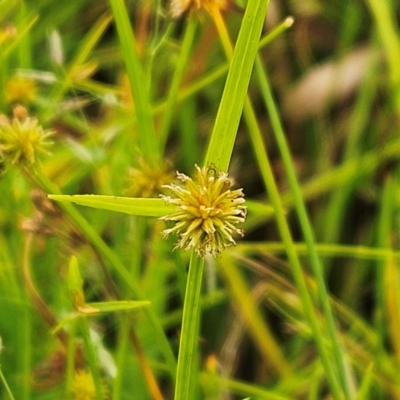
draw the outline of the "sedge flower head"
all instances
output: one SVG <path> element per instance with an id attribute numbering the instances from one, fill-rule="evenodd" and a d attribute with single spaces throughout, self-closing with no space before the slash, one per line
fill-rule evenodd
<path id="1" fill-rule="evenodd" d="M 24 104 L 33 102 L 37 96 L 37 87 L 35 83 L 32 79 L 21 77 L 14 77 L 9 80 L 6 85 L 5 96 L 7 103 L 12 104 L 17 102 L 24 103 Z"/>
<path id="2" fill-rule="evenodd" d="M 79 370 L 75 372 L 73 382 L 73 386 L 72 390 L 73 394 L 73 398 L 76 400 L 94 400 L 96 397 L 96 391 L 95 387 L 91 373 L 85 370 Z"/>
<path id="3" fill-rule="evenodd" d="M 0 114 L 0 152 L 5 160 L 12 164 L 20 164 L 26 166 L 34 164 L 37 153 L 48 153 L 48 147 L 53 143 L 48 139 L 53 133 L 53 131 L 44 130 L 35 118 L 29 117 L 25 108 L 21 106 L 14 107 L 14 116 L 11 120 Z"/>
<path id="4" fill-rule="evenodd" d="M 172 176 L 168 168 L 169 166 L 167 162 L 159 166 L 154 166 L 147 164 L 143 158 L 139 158 L 137 167 L 129 169 L 129 179 L 130 185 L 126 192 L 127 195 L 134 197 L 153 197 L 154 195 L 158 195 L 163 184 L 171 180 Z"/>
<path id="5" fill-rule="evenodd" d="M 166 202 L 176 207 L 176 211 L 160 219 L 173 222 L 174 226 L 163 231 L 165 237 L 171 234 L 176 234 L 180 237 L 175 247 L 187 250 L 194 248 L 198 255 L 202 257 L 206 254 L 219 255 L 226 247 L 237 244 L 232 236 L 238 235 L 243 237 L 244 231 L 235 227 L 239 223 L 245 222 L 246 210 L 244 195 L 242 189 L 231 190 L 232 181 L 228 177 L 227 173 L 217 171 L 213 168 L 205 167 L 201 168 L 196 165 L 196 173 L 193 179 L 181 173 L 177 172 L 178 179 L 183 182 L 184 186 L 173 184 L 162 186 L 172 191 L 173 196 L 160 195 Z"/>
<path id="6" fill-rule="evenodd" d="M 196 11 L 202 8 L 211 13 L 212 8 L 215 7 L 221 10 L 227 9 L 228 4 L 228 0 L 171 0 L 171 16 L 174 18 L 178 18 L 183 14 L 188 11 Z"/>

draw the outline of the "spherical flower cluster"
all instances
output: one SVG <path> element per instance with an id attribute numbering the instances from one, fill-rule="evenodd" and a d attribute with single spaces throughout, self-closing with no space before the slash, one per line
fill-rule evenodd
<path id="1" fill-rule="evenodd" d="M 146 163 L 143 158 L 139 158 L 136 167 L 129 170 L 129 187 L 126 191 L 126 195 L 133 197 L 152 197 L 160 193 L 160 189 L 164 183 L 169 182 L 172 178 L 172 174 L 169 172 L 167 163 L 163 163 L 159 166 L 153 166 Z"/>
<path id="2" fill-rule="evenodd" d="M 174 18 L 180 17 L 184 12 L 191 10 L 196 11 L 203 7 L 205 9 L 210 12 L 212 8 L 215 7 L 221 10 L 227 9 L 228 4 L 228 0 L 171 0 L 171 16 Z"/>
<path id="3" fill-rule="evenodd" d="M 35 161 L 35 156 L 39 153 L 47 153 L 47 149 L 53 143 L 47 139 L 54 133 L 51 131 L 45 131 L 35 118 L 30 118 L 27 114 L 26 110 L 20 106 L 14 108 L 14 118 L 10 120 L 3 115 L 0 115 L 0 152 L 5 160 L 12 164 L 21 164 L 25 166 L 31 166 Z"/>
<path id="4" fill-rule="evenodd" d="M 37 95 L 37 87 L 35 83 L 32 79 L 21 77 L 14 77 L 9 80 L 6 85 L 5 92 L 5 96 L 7 103 L 12 104 L 17 102 L 26 104 L 32 102 L 36 99 Z"/>
<path id="5" fill-rule="evenodd" d="M 176 212 L 161 218 L 161 220 L 175 222 L 174 227 L 162 231 L 165 237 L 172 233 L 180 236 L 175 248 L 183 248 L 187 250 L 194 248 L 198 255 L 202 257 L 206 254 L 211 254 L 215 257 L 228 246 L 236 244 L 233 235 L 243 236 L 244 232 L 234 225 L 245 221 L 246 209 L 244 195 L 242 189 L 230 190 L 232 183 L 225 172 L 218 172 L 213 168 L 205 167 L 201 168 L 196 165 L 196 175 L 193 179 L 177 171 L 177 178 L 184 183 L 184 187 L 174 184 L 162 186 L 171 190 L 174 196 L 160 195 L 166 202 L 176 207 Z"/>

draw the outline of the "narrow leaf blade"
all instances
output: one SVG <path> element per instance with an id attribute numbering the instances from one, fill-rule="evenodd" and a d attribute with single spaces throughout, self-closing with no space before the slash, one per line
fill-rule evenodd
<path id="1" fill-rule="evenodd" d="M 244 103 L 247 93 L 248 86 L 259 44 L 260 36 L 262 28 L 265 18 L 268 0 L 255 0 L 248 2 L 229 70 L 221 102 L 205 159 L 205 165 L 214 164 L 218 170 L 227 171 L 229 164 Z"/>
<path id="2" fill-rule="evenodd" d="M 99 195 L 49 195 L 48 197 L 53 200 L 63 202 L 67 202 L 99 209 L 102 209 L 140 216 L 159 217 L 170 214 L 174 211 L 173 207 L 167 205 L 164 200 L 155 198 L 136 198 Z"/>
<path id="3" fill-rule="evenodd" d="M 126 311 L 144 307 L 148 306 L 152 303 L 149 301 L 112 301 L 108 302 L 98 302 L 88 303 L 86 304 L 98 313 L 106 313 L 120 311 Z"/>

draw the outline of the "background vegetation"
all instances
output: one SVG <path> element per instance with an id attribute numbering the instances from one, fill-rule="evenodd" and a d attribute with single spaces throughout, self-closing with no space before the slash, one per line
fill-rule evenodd
<path id="1" fill-rule="evenodd" d="M 206 161 L 221 169 L 229 163 L 229 174 L 246 195 L 248 215 L 243 227 L 247 235 L 217 258 L 206 257 L 200 300 L 200 328 L 194 365 L 179 361 L 195 378 L 189 399 L 400 399 L 400 306 L 399 235 L 400 221 L 399 170 L 400 50 L 397 1 L 336 1 L 270 1 L 256 59 L 246 56 L 240 69 L 231 59 L 233 54 L 248 54 L 250 44 L 240 47 L 239 31 L 246 28 L 242 2 L 221 13 L 206 8 L 171 19 L 169 2 L 160 0 L 94 1 L 0 0 L 0 130 L 1 167 L 0 190 L 0 399 L 171 399 L 179 395 L 183 381 L 175 382 L 179 342 L 187 336 L 181 325 L 190 253 L 173 249 L 177 237 L 162 238 L 165 223 L 152 217 L 137 216 L 49 201 L 45 194 L 90 194 L 158 198 L 162 185 L 173 181 L 177 170 L 189 175 Z M 5 145 L 4 127 L 19 104 L 46 130 L 53 131 L 50 145 L 31 160 L 11 159 Z M 247 96 L 243 73 L 254 65 Z M 259 32 L 248 31 L 249 42 L 258 44 Z M 249 0 L 248 7 L 262 7 L 263 0 Z M 237 130 L 234 125 L 244 102 L 244 113 Z"/>

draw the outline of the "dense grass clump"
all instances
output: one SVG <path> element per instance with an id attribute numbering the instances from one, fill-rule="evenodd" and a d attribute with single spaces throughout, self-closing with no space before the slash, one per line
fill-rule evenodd
<path id="1" fill-rule="evenodd" d="M 400 398 L 399 362 L 400 302 L 399 292 L 400 172 L 399 166 L 400 54 L 398 7 L 394 1 L 328 2 L 313 0 L 294 2 L 259 0 L 127 0 L 54 2 L 45 0 L 0 3 L 0 399 L 148 400 L 319 399 L 351 400 Z"/>

